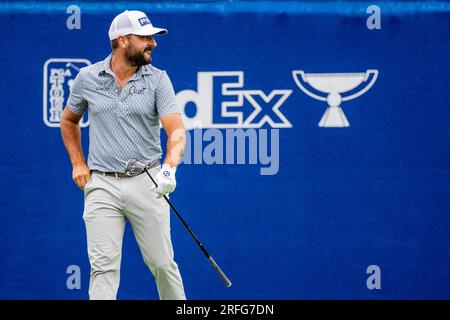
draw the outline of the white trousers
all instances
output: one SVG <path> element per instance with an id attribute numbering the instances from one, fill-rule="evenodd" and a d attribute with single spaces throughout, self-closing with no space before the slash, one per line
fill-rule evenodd
<path id="1" fill-rule="evenodd" d="M 89 290 L 89 300 L 116 300 L 120 279 L 120 270 L 122 250 L 122 243 L 126 220 L 130 222 L 136 239 L 145 262 L 154 276 L 160 299 L 181 300 L 186 299 L 181 276 L 178 267 L 175 262 L 170 233 L 170 207 L 164 198 L 157 199 L 155 193 L 149 188 L 153 183 L 145 173 L 138 176 L 126 178 L 118 178 L 93 172 L 90 179 L 84 190 L 85 198 L 84 218 L 87 234 L 88 254 L 91 267 Z M 159 170 L 159 165 L 148 171 L 154 178 Z"/>

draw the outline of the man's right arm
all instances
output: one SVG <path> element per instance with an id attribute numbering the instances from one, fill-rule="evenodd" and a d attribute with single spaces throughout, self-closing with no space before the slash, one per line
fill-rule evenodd
<path id="1" fill-rule="evenodd" d="M 72 178 L 79 188 L 83 189 L 90 179 L 90 171 L 85 160 L 82 148 L 81 139 L 81 132 L 79 122 L 83 115 L 79 115 L 71 111 L 69 107 L 66 107 L 63 112 L 60 125 L 61 127 L 61 132 L 63 141 L 68 153 L 73 167 Z"/>

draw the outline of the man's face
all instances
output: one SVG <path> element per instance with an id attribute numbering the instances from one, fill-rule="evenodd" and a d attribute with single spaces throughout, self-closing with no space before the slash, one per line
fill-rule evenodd
<path id="1" fill-rule="evenodd" d="M 151 54 L 153 50 L 157 45 L 155 39 L 151 36 L 127 35 L 128 41 L 128 47 L 125 52 L 125 56 L 128 61 L 130 65 L 139 67 L 145 65 L 149 64 L 151 61 Z"/>

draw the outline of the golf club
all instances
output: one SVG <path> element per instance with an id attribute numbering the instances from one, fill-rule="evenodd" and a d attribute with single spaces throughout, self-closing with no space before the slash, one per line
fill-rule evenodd
<path id="1" fill-rule="evenodd" d="M 163 195 L 164 198 L 175 213 L 181 222 L 187 230 L 191 236 L 200 248 L 212 266 L 216 271 L 226 286 L 229 287 L 231 286 L 231 282 L 226 276 L 198 239 L 188 225 L 181 216 L 166 195 Z M 147 165 L 140 161 L 135 159 L 132 159 L 128 161 L 126 168 L 126 174 L 130 176 L 137 175 L 145 172 L 149 177 L 156 187 L 158 186 L 156 182 L 150 174 L 149 174 Z"/>

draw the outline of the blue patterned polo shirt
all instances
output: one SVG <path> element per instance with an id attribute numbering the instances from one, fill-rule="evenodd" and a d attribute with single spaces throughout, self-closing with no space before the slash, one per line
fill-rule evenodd
<path id="1" fill-rule="evenodd" d="M 147 162 L 151 162 L 162 157 L 162 152 L 160 138 L 160 127 L 159 118 L 165 115 L 180 112 L 176 104 L 174 89 L 166 72 L 149 65 L 141 66 L 136 73 L 120 91 L 117 87 L 115 77 L 110 67 L 111 54 L 104 61 L 82 68 L 74 80 L 67 105 L 72 112 L 81 115 L 88 109 L 89 115 L 89 146 L 88 165 L 91 170 L 98 170 L 108 172 L 124 172 L 126 164 L 132 158 Z"/>

